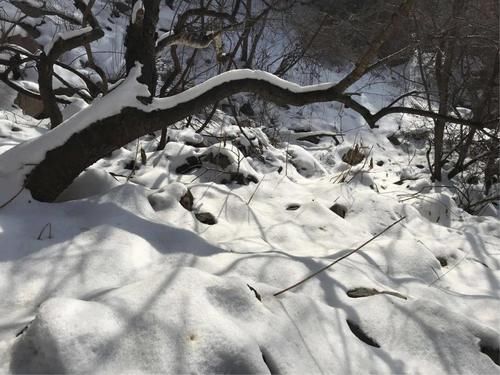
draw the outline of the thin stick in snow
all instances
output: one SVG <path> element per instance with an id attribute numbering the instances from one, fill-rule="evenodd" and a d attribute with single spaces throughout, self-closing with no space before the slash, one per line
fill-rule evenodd
<path id="1" fill-rule="evenodd" d="M 259 182 L 256 187 L 254 191 L 250 197 L 247 203 L 247 206 L 249 206 L 251 201 L 256 193 L 258 189 L 264 180 L 265 176 L 259 181 Z"/>
<path id="2" fill-rule="evenodd" d="M 50 221 L 49 223 L 45 224 L 41 230 L 37 238 L 37 240 L 42 240 L 42 237 L 44 233 L 46 228 L 48 228 L 48 234 L 47 239 L 52 239 L 52 229 Z"/>
<path id="3" fill-rule="evenodd" d="M 429 284 L 428 283 L 428 287 L 433 286 L 436 282 L 440 280 L 446 275 L 458 266 L 462 261 L 466 259 L 469 254 L 470 253 L 466 253 L 459 261 L 455 263 L 452 267 L 442 274 L 437 277 L 436 279 Z"/>
<path id="4" fill-rule="evenodd" d="M 21 194 L 21 192 L 25 189 L 24 184 L 17 193 L 4 203 L 1 206 L 0 204 L 0 209 L 5 207 Z"/>
<path id="5" fill-rule="evenodd" d="M 406 216 L 404 216 L 394 222 L 379 233 L 372 237 L 361 245 L 355 249 L 342 256 L 331 263 L 327 265 L 298 282 L 272 295 L 276 297 L 302 284 L 326 270 L 342 260 L 350 256 L 386 232 L 400 222 L 406 218 Z"/>

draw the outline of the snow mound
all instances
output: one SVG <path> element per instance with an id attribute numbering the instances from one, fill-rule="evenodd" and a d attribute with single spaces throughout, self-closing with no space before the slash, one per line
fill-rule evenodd
<path id="1" fill-rule="evenodd" d="M 300 174 L 305 177 L 316 177 L 324 175 L 326 171 L 321 165 L 316 158 L 303 148 L 297 145 L 289 145 L 288 152 L 290 156 L 290 161 Z"/>
<path id="2" fill-rule="evenodd" d="M 36 317 L 16 343 L 12 353 L 11 372 L 32 372 L 153 373 L 322 373 L 332 371 L 343 373 L 358 373 L 368 368 L 378 373 L 459 372 L 496 373 L 498 369 L 488 355 L 499 348 L 499 334 L 431 301 L 406 301 L 385 295 L 357 299 L 352 305 L 335 308 L 316 302 L 305 296 L 292 294 L 284 298 L 271 297 L 272 288 L 256 284 L 262 295 L 238 277 L 218 277 L 193 268 L 183 267 L 158 272 L 143 280 L 102 294 L 93 301 L 63 298 L 48 299 L 40 308 Z"/>
<path id="3" fill-rule="evenodd" d="M 130 79 L 88 108 L 79 100 L 67 108 L 65 124 L 49 132 L 42 124 L 14 112 L 0 111 L 0 203 L 9 202 L 0 209 L 0 373 L 56 372 L 61 373 L 323 373 L 356 374 L 362 373 L 489 374 L 500 373 L 500 253 L 500 231 L 497 218 L 472 216 L 456 206 L 453 190 L 431 184 L 426 167 L 425 148 L 414 147 L 411 143 L 394 146 L 385 137 L 406 124 L 404 120 L 387 119 L 378 130 L 365 129 L 361 120 L 346 114 L 343 121 L 328 111 L 306 119 L 302 113 L 294 117 L 292 127 L 310 130 L 305 141 L 285 130 L 249 121 L 236 126 L 234 119 L 219 110 L 199 135 L 192 129 L 206 122 L 203 117 L 177 123 L 168 129 L 169 141 L 163 151 L 157 151 L 158 134 L 149 134 L 109 154 L 80 175 L 54 205 L 34 201 L 27 190 L 18 192 L 26 172 L 50 150 L 103 114 L 117 113 L 124 105 L 141 105 L 133 98 L 145 89 Z M 356 253 L 276 298 L 274 293 L 300 281 L 366 242 L 403 216 L 402 221 Z M 247 71 L 239 71 L 203 85 L 204 89 L 228 80 L 249 76 L 274 81 L 273 77 Z M 153 102 L 155 108 L 168 107 L 200 93 L 197 89 Z M 341 158 L 362 143 L 364 157 L 356 166 L 345 163 Z M 331 136 L 341 130 L 337 144 Z M 112 27 L 125 27 L 129 19 Z M 308 91 L 292 85 L 291 90 Z M 330 107 L 336 113 L 342 108 Z"/>
<path id="4" fill-rule="evenodd" d="M 11 369 L 15 372 L 33 372 L 154 373 L 263 373 L 267 370 L 257 343 L 238 323 L 239 319 L 255 320 L 269 314 L 241 281 L 232 287 L 211 276 L 189 268 L 185 268 L 156 275 L 141 282 L 130 285 L 104 295 L 96 302 L 71 299 L 50 299 L 42 305 L 35 319 L 14 349 Z M 221 311 L 235 315 L 235 321 L 223 318 Z"/>
<path id="5" fill-rule="evenodd" d="M 81 173 L 63 193 L 58 197 L 58 201 L 64 201 L 80 199 L 104 193 L 121 184 L 108 173 L 108 172 L 94 168 L 88 168 L 87 170 Z"/>

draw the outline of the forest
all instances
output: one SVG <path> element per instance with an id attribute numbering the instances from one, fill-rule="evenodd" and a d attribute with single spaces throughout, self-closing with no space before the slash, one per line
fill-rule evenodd
<path id="1" fill-rule="evenodd" d="M 491 0 L 0 0 L 0 373 L 275 373 L 500 374 L 500 225 L 499 3 Z"/>

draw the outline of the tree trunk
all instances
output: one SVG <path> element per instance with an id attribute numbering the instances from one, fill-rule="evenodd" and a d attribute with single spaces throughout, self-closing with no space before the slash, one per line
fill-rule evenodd
<path id="1" fill-rule="evenodd" d="M 445 33 L 441 39 L 436 58 L 435 69 L 436 67 L 436 81 L 438 89 L 439 101 L 439 108 L 438 113 L 442 115 L 447 115 L 450 105 L 449 101 L 450 79 L 452 74 L 453 62 L 458 39 L 460 33 L 459 28 L 459 16 L 463 14 L 464 0 L 455 0 L 453 4 L 452 17 L 450 28 L 450 33 Z M 439 119 L 435 120 L 434 135 L 434 143 L 435 148 L 434 153 L 434 170 L 432 176 L 433 180 L 442 181 L 443 153 L 443 147 L 446 121 Z"/>
<path id="2" fill-rule="evenodd" d="M 43 53 L 42 53 L 37 64 L 39 79 L 38 77 L 40 94 L 44 107 L 44 112 L 49 116 L 51 123 L 51 130 L 57 126 L 62 122 L 63 118 L 58 106 L 53 89 L 53 61 Z"/>
<path id="3" fill-rule="evenodd" d="M 135 20 L 128 25 L 125 40 L 126 51 L 125 56 L 127 73 L 134 67 L 137 62 L 143 64 L 142 75 L 139 79 L 139 82 L 146 84 L 151 94 L 151 98 L 155 95 L 158 78 L 156 66 L 156 26 L 158 22 L 160 0 L 149 0 L 144 2 L 144 10 L 136 11 Z"/>
<path id="4" fill-rule="evenodd" d="M 74 134 L 62 145 L 47 151 L 45 158 L 35 166 L 25 181 L 25 185 L 31 192 L 34 198 L 41 201 L 53 201 L 78 175 L 83 170 L 106 155 L 143 135 L 152 133 L 181 120 L 207 106 L 237 93 L 248 92 L 258 94 L 263 98 L 281 105 L 286 104 L 299 106 L 316 102 L 339 101 L 349 106 L 353 106 L 353 101 L 348 95 L 340 94 L 333 88 L 327 90 L 321 89 L 302 92 L 294 92 L 258 78 L 241 78 L 222 83 L 212 87 L 189 100 L 178 104 L 173 107 L 151 111 L 131 107 L 125 108 L 119 114 L 110 116 L 88 125 L 84 130 Z M 371 116 L 366 108 L 365 116 Z M 107 96 L 100 100 L 107 100 Z"/>
<path id="5" fill-rule="evenodd" d="M 43 201 L 53 201 L 84 169 L 111 152 L 144 135 L 152 133 L 183 119 L 216 102 L 238 93 L 255 93 L 263 99 L 282 105 L 287 104 L 297 106 L 320 102 L 337 101 L 354 110 L 373 126 L 375 121 L 381 118 L 380 111 L 373 116 L 368 109 L 355 101 L 347 94 L 339 93 L 335 85 L 295 89 L 284 87 L 265 75 L 258 75 L 254 72 L 248 72 L 246 77 L 242 77 L 241 71 L 235 78 L 229 72 L 224 74 L 232 79 L 221 79 L 219 84 L 196 89 L 197 95 L 191 93 L 183 99 L 171 97 L 177 104 L 170 106 L 172 102 L 167 98 L 152 103 L 151 107 L 147 105 L 140 105 L 140 108 L 132 107 L 125 108 L 118 114 L 108 116 L 86 126 L 84 130 L 74 134 L 63 144 L 47 151 L 44 159 L 34 166 L 25 181 L 25 187 L 29 189 L 35 199 Z M 431 111 L 415 110 L 417 115 L 436 116 Z M 101 99 L 100 105 L 106 107 L 104 100 L 116 100 L 111 96 L 106 96 Z M 462 119 L 454 119 L 450 117 L 445 121 L 454 122 L 467 122 Z M 49 132 L 40 139 L 42 146 L 44 141 L 43 137 L 51 137 Z M 386 115 L 394 112 L 385 110 Z M 35 146 L 38 140 L 33 140 Z"/>
<path id="6" fill-rule="evenodd" d="M 248 57 L 249 42 L 250 32 L 253 25 L 250 21 L 252 14 L 252 0 L 247 0 L 245 5 L 246 9 L 246 16 L 245 27 L 244 32 L 242 36 L 242 40 L 240 60 L 247 63 Z"/>

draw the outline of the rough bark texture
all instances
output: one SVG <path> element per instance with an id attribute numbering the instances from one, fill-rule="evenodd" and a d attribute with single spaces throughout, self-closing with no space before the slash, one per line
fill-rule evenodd
<path id="1" fill-rule="evenodd" d="M 47 152 L 45 159 L 35 166 L 25 181 L 25 185 L 31 192 L 35 199 L 43 201 L 53 201 L 84 169 L 111 152 L 144 135 L 161 129 L 199 111 L 200 109 L 237 93 L 248 92 L 257 94 L 263 98 L 281 105 L 287 104 L 298 106 L 319 102 L 336 101 L 352 108 L 365 118 L 368 123 L 374 125 L 374 117 L 369 110 L 352 99 L 349 95 L 338 92 L 335 87 L 325 90 L 316 90 L 298 94 L 263 80 L 246 78 L 223 83 L 214 87 L 188 102 L 181 103 L 172 108 L 147 112 L 134 108 L 124 108 L 120 114 L 111 116 L 89 125 L 86 129 L 79 133 L 74 134 L 65 144 Z M 418 114 L 425 116 L 436 115 L 431 112 L 417 110 Z M 453 122 L 453 117 L 448 119 Z M 378 115 L 377 120 L 382 117 Z"/>
<path id="2" fill-rule="evenodd" d="M 156 87 L 158 79 L 156 65 L 156 26 L 158 22 L 160 0 L 150 0 L 144 2 L 144 10 L 139 11 L 136 18 L 135 23 L 130 23 L 127 29 L 126 40 L 126 54 L 125 56 L 127 73 L 134 66 L 136 62 L 140 62 L 143 66 L 142 75 L 139 81 L 147 85 L 152 97 L 155 95 Z"/>
<path id="3" fill-rule="evenodd" d="M 435 113 L 414 108 L 395 107 L 385 108 L 374 114 L 343 91 L 369 70 L 371 61 L 382 44 L 390 34 L 401 16 L 407 13 L 414 0 L 405 0 L 388 25 L 375 39 L 371 47 L 359 61 L 355 69 L 342 81 L 326 90 L 322 89 L 299 93 L 295 93 L 262 80 L 246 78 L 223 83 L 184 103 L 179 104 L 172 108 L 149 112 L 134 108 L 124 108 L 120 114 L 109 116 L 89 125 L 82 131 L 71 136 L 65 144 L 48 151 L 44 159 L 32 169 L 25 181 L 25 185 L 31 192 L 34 198 L 43 201 L 53 201 L 84 169 L 111 152 L 142 136 L 164 128 L 197 112 L 204 107 L 211 105 L 234 94 L 245 92 L 257 94 L 263 98 L 281 105 L 285 104 L 299 106 L 318 102 L 337 101 L 361 115 L 370 127 L 374 128 L 378 120 L 391 113 L 407 113 L 434 118 L 446 122 L 452 122 L 475 127 L 484 127 L 481 123 L 451 117 L 443 113 Z M 142 75 L 138 80 L 148 86 L 151 96 L 147 98 L 138 98 L 143 104 L 150 103 L 155 92 L 157 77 L 155 62 L 155 28 L 158 20 L 159 0 L 144 1 L 144 9 L 138 13 L 134 23 L 129 24 L 126 39 L 126 63 L 128 71 L 139 61 L 142 65 Z"/>
<path id="4" fill-rule="evenodd" d="M 440 42 L 439 48 L 436 57 L 435 67 L 437 88 L 438 87 L 439 105 L 438 114 L 445 115 L 448 113 L 450 105 L 449 95 L 450 87 L 450 78 L 452 73 L 453 61 L 455 57 L 456 45 L 459 34 L 459 18 L 463 14 L 464 0 L 455 0 L 453 4 L 453 10 L 451 26 L 451 31 L 449 36 L 445 34 L 443 39 Z M 435 119 L 434 132 L 434 167 L 432 175 L 433 180 L 442 181 L 442 176 L 444 145 L 444 137 L 446 125 L 446 121 L 442 119 Z"/>
<path id="5" fill-rule="evenodd" d="M 51 128 L 55 127 L 61 123 L 63 118 L 58 106 L 57 103 L 53 88 L 53 61 L 44 54 L 41 54 L 37 66 L 39 78 L 38 80 L 40 95 L 44 105 L 44 112 L 49 116 L 51 123 Z"/>
<path id="6" fill-rule="evenodd" d="M 404 0 L 396 12 L 392 15 L 391 20 L 378 34 L 371 42 L 370 47 L 356 63 L 356 65 L 352 72 L 338 83 L 338 87 L 339 91 L 344 91 L 361 78 L 367 71 L 384 43 L 391 35 L 403 16 L 407 16 L 414 3 L 414 0 Z"/>
<path id="7" fill-rule="evenodd" d="M 41 201 L 52 201 L 87 167 L 106 155 L 143 135 L 159 130 L 166 125 L 170 125 L 217 101 L 239 92 L 251 92 L 256 93 L 269 100 L 282 104 L 302 105 L 311 103 L 335 100 L 348 103 L 353 100 L 348 96 L 339 94 L 332 90 L 325 90 L 299 94 L 274 86 L 267 82 L 255 79 L 242 79 L 221 84 L 190 101 L 165 110 L 159 110 L 148 113 L 135 108 L 125 108 L 120 114 L 105 118 L 88 126 L 84 131 L 75 134 L 64 144 L 52 150 L 47 152 L 44 160 L 33 169 L 25 181 L 25 185 L 31 192 L 34 198 Z"/>

